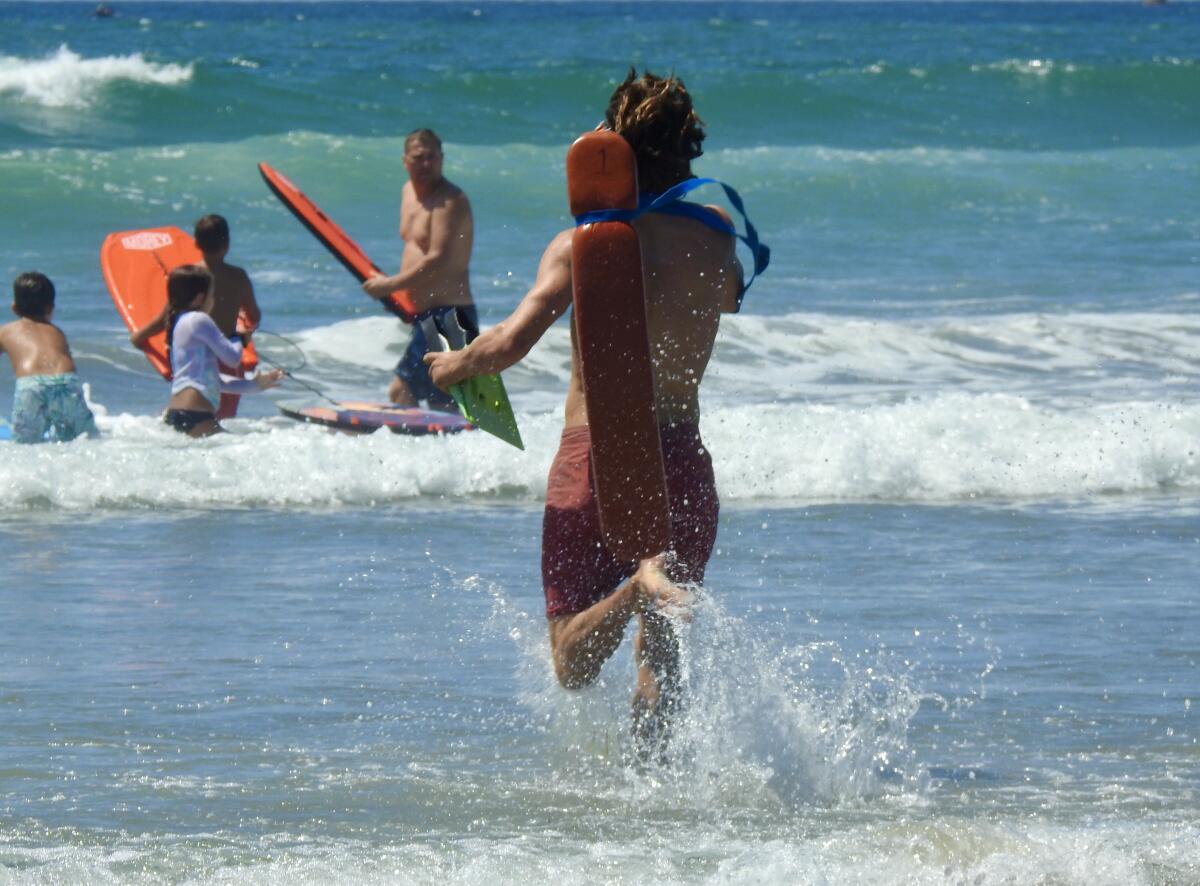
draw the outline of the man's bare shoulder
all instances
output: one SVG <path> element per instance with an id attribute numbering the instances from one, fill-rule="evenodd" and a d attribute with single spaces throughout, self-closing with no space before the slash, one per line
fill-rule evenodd
<path id="1" fill-rule="evenodd" d="M 725 209 L 718 205 L 714 204 L 706 204 L 705 208 L 711 211 L 732 227 L 733 227 L 733 222 L 732 218 Z"/>
<path id="2" fill-rule="evenodd" d="M 470 204 L 469 199 L 464 191 L 456 185 L 448 180 L 443 179 L 443 185 L 441 191 L 442 202 L 445 207 L 452 209 L 466 209 L 469 213 L 470 209 Z"/>
<path id="3" fill-rule="evenodd" d="M 250 283 L 249 275 L 244 268 L 227 263 L 223 263 L 215 269 L 211 269 L 218 288 L 218 296 L 221 289 L 247 287 Z"/>
<path id="4" fill-rule="evenodd" d="M 31 346 L 40 348 L 48 346 L 66 348 L 66 337 L 64 332 L 54 324 L 46 321 L 31 321 L 19 319 L 0 326 L 0 345 L 7 349 L 27 347 Z"/>
<path id="5" fill-rule="evenodd" d="M 247 284 L 251 281 L 248 272 L 243 267 L 234 265 L 226 265 L 232 276 L 238 280 Z"/>

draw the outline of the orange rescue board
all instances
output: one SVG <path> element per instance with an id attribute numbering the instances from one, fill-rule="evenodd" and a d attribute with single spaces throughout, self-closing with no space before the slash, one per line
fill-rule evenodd
<path id="1" fill-rule="evenodd" d="M 288 178 L 264 162 L 259 164 L 259 171 L 271 191 L 313 235 L 360 283 L 382 272 L 350 237 Z M 407 291 L 397 290 L 381 301 L 382 306 L 407 323 L 412 323 L 418 313 Z"/>
<path id="2" fill-rule="evenodd" d="M 592 461 L 601 524 L 607 548 L 618 557 L 635 561 L 666 551 L 670 538 L 670 521 L 665 473 L 655 406 L 653 370 L 648 337 L 640 246 L 636 232 L 628 222 L 608 221 L 576 227 L 572 245 L 573 304 L 591 441 Z M 594 132 L 583 135 L 570 148 L 567 157 L 568 198 L 572 215 L 603 209 L 637 209 L 636 158 L 624 138 L 614 132 Z"/>
<path id="3" fill-rule="evenodd" d="M 190 236 L 176 226 L 111 233 L 105 238 L 100 251 L 101 267 L 108 290 L 120 315 L 131 333 L 155 320 L 161 313 L 166 303 L 166 284 L 168 272 L 181 265 L 202 263 L 204 257 Z M 152 337 L 142 348 L 152 366 L 169 381 L 172 375 L 166 348 L 166 336 L 164 331 Z M 252 371 L 259 363 L 252 343 L 244 348 L 241 369 L 245 372 Z"/>

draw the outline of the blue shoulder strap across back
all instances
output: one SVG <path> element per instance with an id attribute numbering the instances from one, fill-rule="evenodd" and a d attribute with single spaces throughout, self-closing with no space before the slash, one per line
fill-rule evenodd
<path id="1" fill-rule="evenodd" d="M 756 277 L 767 269 L 770 259 L 770 248 L 759 240 L 756 229 L 747 217 L 742 199 L 732 187 L 712 178 L 693 178 L 684 181 L 661 193 L 642 195 L 637 210 L 594 210 L 575 217 L 576 226 L 605 221 L 631 221 L 646 212 L 656 212 L 689 217 L 723 233 L 735 236 L 747 245 L 753 257 L 753 268 L 751 276 L 742 286 L 737 298 L 737 306 L 740 310 L 743 297 Z M 716 184 L 722 187 L 730 203 L 742 217 L 746 231 L 745 235 L 737 233 L 736 229 L 712 210 L 701 205 L 684 201 L 680 199 L 690 192 L 707 184 Z"/>

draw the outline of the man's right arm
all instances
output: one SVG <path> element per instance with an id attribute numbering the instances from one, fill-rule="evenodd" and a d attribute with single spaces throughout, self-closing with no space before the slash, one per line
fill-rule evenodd
<path id="1" fill-rule="evenodd" d="M 542 257 L 534 284 L 510 316 L 483 333 L 468 346 L 458 351 L 427 354 L 425 358 L 433 383 L 443 390 L 468 378 L 502 371 L 522 359 L 558 317 L 562 316 L 570 306 L 572 296 L 571 263 L 572 228 L 556 236 L 547 247 Z"/>

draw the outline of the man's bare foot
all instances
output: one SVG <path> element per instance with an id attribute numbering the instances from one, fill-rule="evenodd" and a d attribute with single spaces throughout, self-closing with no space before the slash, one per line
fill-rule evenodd
<path id="1" fill-rule="evenodd" d="M 660 555 L 642 561 L 632 579 L 642 611 L 646 613 L 657 614 L 675 618 L 690 619 L 692 600 L 692 596 L 690 592 L 671 581 L 665 570 L 666 564 L 666 555 Z"/>

